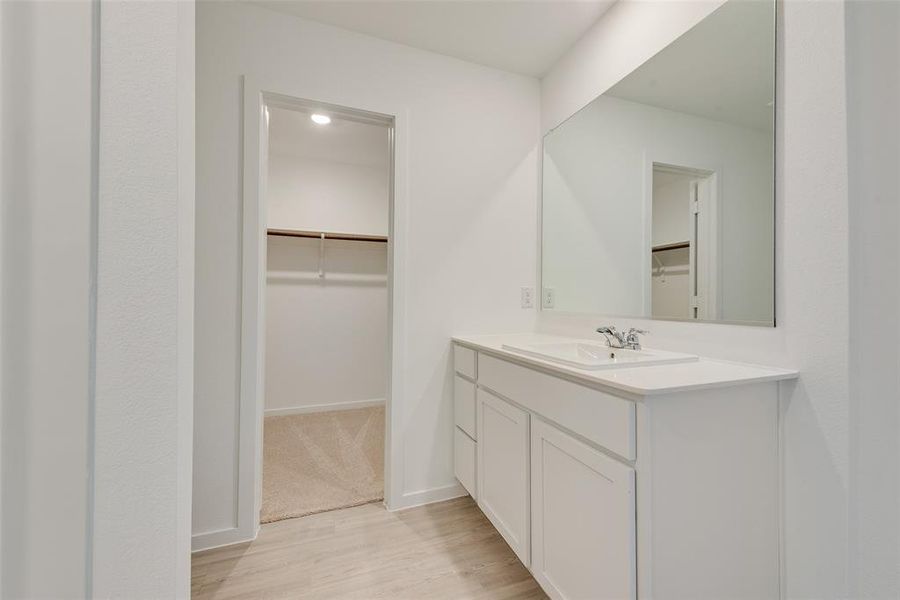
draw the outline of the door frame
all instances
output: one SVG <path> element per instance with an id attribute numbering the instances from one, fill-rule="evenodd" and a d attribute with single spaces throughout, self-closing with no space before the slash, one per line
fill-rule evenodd
<path id="1" fill-rule="evenodd" d="M 315 108 L 344 117 L 385 124 L 389 129 L 391 146 L 387 282 L 388 290 L 388 371 L 385 405 L 385 442 L 384 503 L 390 511 L 400 498 L 401 453 L 399 436 L 393 433 L 401 431 L 397 401 L 400 395 L 405 353 L 405 281 L 403 277 L 406 257 L 407 228 L 406 161 L 396 158 L 406 156 L 406 114 L 396 107 L 368 106 L 349 98 L 325 98 L 318 94 L 288 86 L 268 85 L 244 75 L 243 85 L 242 197 L 240 347 L 236 497 L 236 525 L 241 539 L 254 539 L 259 531 L 262 495 L 263 421 L 265 390 L 265 306 L 267 239 L 266 173 L 268 162 L 268 107 L 307 110 Z"/>

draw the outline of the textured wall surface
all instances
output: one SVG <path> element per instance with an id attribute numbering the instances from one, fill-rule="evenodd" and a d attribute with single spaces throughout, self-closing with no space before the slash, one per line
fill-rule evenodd
<path id="1" fill-rule="evenodd" d="M 320 409 L 338 403 L 385 400 L 388 366 L 388 325 L 387 244 L 328 240 L 323 255 L 325 278 L 318 278 L 319 244 L 317 240 L 269 236 L 268 240 L 266 297 L 265 410 L 313 407 Z"/>
<path id="2" fill-rule="evenodd" d="M 93 587 L 97 598 L 165 598 L 189 596 L 189 543 L 193 304 L 193 5 L 189 3 L 103 3 L 101 14 L 101 53 L 98 258 Z"/>

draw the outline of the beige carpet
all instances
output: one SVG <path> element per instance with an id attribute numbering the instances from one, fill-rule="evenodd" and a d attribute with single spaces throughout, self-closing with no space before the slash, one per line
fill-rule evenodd
<path id="1" fill-rule="evenodd" d="M 264 425 L 264 456 L 261 522 L 265 523 L 373 502 L 383 498 L 384 435 L 384 407 L 369 408 L 283 416 L 266 417 Z"/>

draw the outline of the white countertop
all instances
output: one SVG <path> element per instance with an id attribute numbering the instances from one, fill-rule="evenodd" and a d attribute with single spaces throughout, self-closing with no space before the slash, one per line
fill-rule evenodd
<path id="1" fill-rule="evenodd" d="M 796 379 L 799 375 L 798 371 L 757 365 L 710 359 L 701 357 L 695 362 L 659 365 L 635 366 L 623 368 L 595 370 L 581 369 L 526 355 L 503 348 L 504 344 L 570 341 L 574 338 L 527 333 L 529 334 L 468 335 L 453 336 L 453 342 L 493 355 L 509 359 L 520 364 L 536 366 L 543 370 L 555 372 L 567 378 L 579 380 L 589 384 L 607 387 L 642 396 L 657 395 L 692 390 L 722 387 L 752 383 Z"/>

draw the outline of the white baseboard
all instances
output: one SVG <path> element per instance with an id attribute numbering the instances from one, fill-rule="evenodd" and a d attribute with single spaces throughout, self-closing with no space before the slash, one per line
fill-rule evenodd
<path id="1" fill-rule="evenodd" d="M 398 504 L 394 506 L 385 506 L 388 511 L 393 512 L 466 496 L 469 494 L 462 485 L 457 482 L 446 486 L 413 492 L 407 492 L 402 495 Z M 192 553 L 241 543 L 250 542 L 256 539 L 259 531 L 258 526 L 252 534 L 235 527 L 226 529 L 192 535 Z"/>
<path id="2" fill-rule="evenodd" d="M 404 493 L 401 497 L 399 502 L 394 506 L 387 507 L 391 512 L 413 508 L 419 506 L 453 499 L 469 495 L 464 487 L 460 483 L 456 483 L 437 488 Z"/>
<path id="3" fill-rule="evenodd" d="M 266 409 L 264 412 L 265 416 L 280 416 L 302 414 L 331 411 L 358 409 L 384 405 L 386 400 L 382 398 L 376 399 L 319 404 L 293 407 Z"/>
<path id="4" fill-rule="evenodd" d="M 242 530 L 236 527 L 192 535 L 191 546 L 192 553 L 240 543 L 251 542 L 255 540 L 259 530 L 258 526 L 252 534 Z"/>

